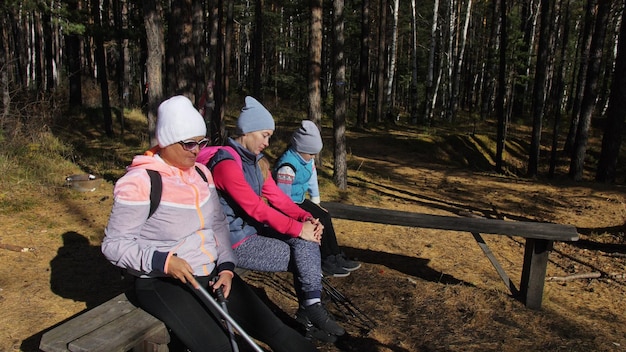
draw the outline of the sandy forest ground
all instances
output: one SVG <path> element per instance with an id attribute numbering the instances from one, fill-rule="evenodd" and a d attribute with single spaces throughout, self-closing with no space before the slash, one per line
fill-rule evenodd
<path id="1" fill-rule="evenodd" d="M 329 305 L 343 322 L 349 334 L 335 345 L 319 344 L 320 351 L 626 351 L 626 246 L 623 233 L 626 215 L 624 186 L 605 186 L 586 181 L 574 183 L 561 176 L 551 179 L 530 180 L 519 177 L 497 175 L 489 172 L 489 159 L 481 149 L 480 138 L 469 134 L 452 137 L 418 137 L 417 132 L 402 128 L 390 131 L 349 132 L 348 137 L 349 161 L 349 190 L 339 193 L 331 183 L 330 147 L 324 154 L 324 165 L 320 168 L 324 200 L 340 200 L 351 204 L 445 215 L 468 211 L 480 216 L 517 220 L 542 221 L 575 225 L 582 239 L 573 243 L 557 243 L 550 255 L 542 311 L 530 310 L 512 297 L 470 233 L 433 230 L 334 220 L 339 240 L 347 254 L 360 260 L 364 266 L 345 278 L 331 278 L 330 282 L 378 325 L 372 329 L 364 329 L 357 319 L 342 320 L 340 311 Z M 0 212 L 0 243 L 30 249 L 23 252 L 2 248 L 0 252 L 0 351 L 37 351 L 43 332 L 82 311 L 110 299 L 125 288 L 118 271 L 100 255 L 99 244 L 112 202 L 113 181 L 109 180 L 92 192 L 81 193 L 63 186 L 63 175 L 56 190 L 44 192 L 37 205 L 25 211 Z M 283 312 L 294 314 L 296 306 L 288 274 L 267 274 L 253 273 L 245 278 Z M 515 284 L 519 288 L 524 240 L 516 237 L 485 235 L 485 240 Z M 558 281 L 549 278 L 591 273 L 600 273 L 599 278 Z M 284 138 L 278 132 L 275 139 Z"/>

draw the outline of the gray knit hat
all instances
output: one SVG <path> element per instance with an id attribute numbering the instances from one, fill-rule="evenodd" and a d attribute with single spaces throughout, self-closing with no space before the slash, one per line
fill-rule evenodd
<path id="1" fill-rule="evenodd" d="M 239 117 L 237 121 L 237 131 L 241 134 L 263 130 L 275 130 L 275 124 L 272 116 L 268 110 L 264 106 L 251 96 L 247 96 L 245 99 L 245 105 L 242 109 Z"/>
<path id="2" fill-rule="evenodd" d="M 305 153 L 310 154 L 317 154 L 322 150 L 323 145 L 321 137 L 320 132 L 317 126 L 313 121 L 309 120 L 303 120 L 299 129 L 293 132 L 291 143 L 297 152 Z"/>
<path id="3" fill-rule="evenodd" d="M 180 95 L 169 98 L 159 105 L 157 112 L 157 120 L 155 134 L 158 143 L 161 148 L 171 145 L 180 141 L 186 140 L 194 137 L 206 135 L 206 126 L 204 120 L 187 97 Z"/>

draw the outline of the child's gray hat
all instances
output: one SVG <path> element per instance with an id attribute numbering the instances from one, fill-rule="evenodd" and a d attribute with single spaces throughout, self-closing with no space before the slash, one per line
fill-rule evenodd
<path id="1" fill-rule="evenodd" d="M 321 137 L 320 132 L 316 124 L 310 120 L 303 120 L 299 129 L 298 129 L 293 133 L 291 143 L 293 148 L 298 152 L 310 154 L 317 154 L 322 150 L 323 145 Z"/>
<path id="2" fill-rule="evenodd" d="M 237 121 L 237 131 L 241 134 L 263 130 L 275 130 L 275 124 L 272 116 L 268 110 L 264 106 L 251 96 L 247 96 L 245 99 L 245 105 L 242 109 L 239 117 Z"/>

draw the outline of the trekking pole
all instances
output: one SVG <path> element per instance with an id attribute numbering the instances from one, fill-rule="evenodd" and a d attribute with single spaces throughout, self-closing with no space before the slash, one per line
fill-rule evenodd
<path id="1" fill-rule="evenodd" d="M 238 324 L 227 312 L 225 312 L 219 304 L 213 298 L 201 284 L 196 288 L 188 282 L 188 284 L 198 295 L 202 300 L 210 306 L 216 309 L 223 318 L 245 339 L 256 352 L 265 352 L 254 341 Z"/>
<path id="2" fill-rule="evenodd" d="M 344 295 L 336 288 L 331 285 L 327 278 L 322 277 L 322 282 L 325 287 L 327 293 L 330 295 L 334 302 L 338 302 L 342 304 L 347 311 L 354 317 L 359 319 L 363 323 L 370 329 L 378 325 L 376 322 L 367 315 L 347 297 Z"/>
<path id="3" fill-rule="evenodd" d="M 233 352 L 239 352 L 239 349 L 237 343 L 235 339 L 235 335 L 233 331 L 232 325 L 227 321 L 226 324 L 230 339 L 233 350 Z M 223 294 L 223 290 L 221 286 L 217 288 L 216 293 L 218 300 L 218 301 L 221 305 L 223 310 L 226 314 L 228 314 L 227 303 L 225 302 L 227 302 Z"/>

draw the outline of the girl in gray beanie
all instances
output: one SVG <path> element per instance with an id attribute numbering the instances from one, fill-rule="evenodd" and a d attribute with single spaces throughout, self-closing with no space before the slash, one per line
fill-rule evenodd
<path id="1" fill-rule="evenodd" d="M 309 336 L 331 342 L 336 341 L 336 336 L 343 335 L 345 331 L 328 312 L 321 302 L 322 278 L 320 251 L 319 247 L 324 226 L 308 212 L 299 207 L 278 188 L 269 170 L 269 165 L 261 152 L 268 146 L 275 127 L 274 121 L 267 109 L 252 97 L 246 97 L 245 104 L 238 119 L 236 137 L 228 139 L 227 145 L 218 150 L 208 161 L 207 165 L 212 172 L 214 181 L 220 195 L 220 201 L 229 223 L 231 244 L 238 260 L 238 266 L 252 270 L 273 272 L 290 271 L 294 274 L 294 286 L 300 306 L 296 313 L 296 320 L 304 325 Z"/>
<path id="2" fill-rule="evenodd" d="M 303 120 L 300 127 L 293 133 L 290 147 L 278 158 L 273 171 L 273 175 L 279 188 L 304 210 L 312 214 L 315 218 L 319 218 L 324 227 L 321 244 L 322 270 L 327 275 L 337 277 L 345 277 L 362 265 L 358 262 L 347 258 L 338 245 L 330 214 L 319 205 L 320 198 L 317 173 L 314 156 L 322 150 L 322 140 L 319 129 L 315 123 L 309 120 Z M 308 192 L 309 198 L 305 198 Z"/>

